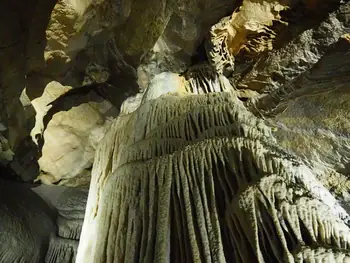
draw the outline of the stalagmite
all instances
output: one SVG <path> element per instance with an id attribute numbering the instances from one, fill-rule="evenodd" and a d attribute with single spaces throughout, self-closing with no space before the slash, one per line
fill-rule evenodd
<path id="1" fill-rule="evenodd" d="M 230 84 L 220 75 L 222 81 L 210 82 L 207 78 L 204 83 L 214 83 L 209 91 L 199 79 L 192 79 L 189 74 L 184 82 L 187 92 L 168 92 L 179 90 L 175 87 L 162 88 L 164 79 L 161 77 L 155 99 L 150 96 L 144 101 L 139 94 L 137 106 L 130 100 L 132 110 L 127 110 L 129 105 L 124 105 L 122 113 L 114 122 L 97 150 L 80 244 L 78 250 L 77 263 L 99 262 L 308 262 L 314 260 L 325 262 L 347 262 L 350 258 L 350 217 L 328 190 L 317 178 L 317 174 L 301 161 L 278 146 L 269 126 L 248 111 L 230 86 L 219 87 Z M 152 87 L 158 86 L 155 80 Z"/>

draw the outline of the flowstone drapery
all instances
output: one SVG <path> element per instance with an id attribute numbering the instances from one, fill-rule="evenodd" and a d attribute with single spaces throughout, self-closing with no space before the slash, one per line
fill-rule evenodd
<path id="1" fill-rule="evenodd" d="M 95 160 L 85 218 L 76 262 L 291 262 L 347 262 L 350 258 L 350 217 L 328 190 L 317 179 L 316 173 L 298 159 L 277 146 L 270 129 L 264 122 L 248 112 L 231 87 L 224 92 L 202 94 L 180 93 L 170 93 L 143 101 L 137 109 L 132 105 L 133 111 L 124 111 L 115 122 L 101 143 Z M 213 91 L 220 89 L 212 86 Z"/>

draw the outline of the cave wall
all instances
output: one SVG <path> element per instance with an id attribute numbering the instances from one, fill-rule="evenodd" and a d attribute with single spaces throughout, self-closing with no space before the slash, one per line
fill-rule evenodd
<path id="1" fill-rule="evenodd" d="M 10 25 L 3 28 L 4 35 L 8 40 L 2 52 L 1 88 L 2 126 L 1 132 L 4 163 L 12 163 L 12 168 L 21 173 L 37 173 L 38 167 L 30 162 L 37 161 L 43 153 L 41 145 L 31 144 L 28 136 L 35 125 L 35 109 L 30 102 L 42 96 L 50 82 L 55 81 L 73 88 L 96 83 L 100 84 L 95 90 L 95 98 L 88 98 L 83 94 L 74 97 L 77 101 L 102 100 L 109 101 L 115 109 L 114 118 L 118 112 L 121 103 L 128 97 L 146 88 L 155 75 L 164 71 L 182 72 L 192 63 L 191 58 L 202 41 L 210 26 L 233 9 L 236 3 L 231 1 L 220 3 L 213 1 L 165 1 L 151 3 L 137 0 L 113 1 L 69 1 L 62 0 L 49 2 L 35 1 L 26 3 L 26 7 L 4 2 L 2 10 L 13 10 L 16 14 L 7 13 L 2 17 L 11 21 Z M 57 106 L 52 116 L 63 109 Z M 26 174 L 26 178 L 32 178 Z"/>

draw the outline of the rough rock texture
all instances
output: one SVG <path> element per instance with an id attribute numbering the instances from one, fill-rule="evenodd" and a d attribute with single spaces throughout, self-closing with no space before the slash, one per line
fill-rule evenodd
<path id="1" fill-rule="evenodd" d="M 284 45 L 260 56 L 256 61 L 240 74 L 234 72 L 235 77 L 239 80 L 235 82 L 236 87 L 245 89 L 256 90 L 262 93 L 260 104 L 257 107 L 262 109 L 275 106 L 274 100 L 291 91 L 289 90 L 298 88 L 297 80 L 303 78 L 303 74 L 314 67 L 318 61 L 332 45 L 336 43 L 342 35 L 348 33 L 349 29 L 347 18 L 349 16 L 348 3 L 345 3 L 336 10 L 322 18 L 316 17 L 307 24 L 307 20 L 301 20 L 301 23 L 305 23 L 309 28 L 303 28 L 298 24 L 290 29 L 286 29 L 286 33 L 290 34 L 292 39 L 289 41 L 285 41 Z M 328 6 L 333 7 L 338 1 L 331 1 Z M 315 16 L 316 11 L 309 14 L 311 16 Z M 262 105 L 266 101 L 267 106 Z M 266 100 L 270 98 L 270 102 Z"/>
<path id="2" fill-rule="evenodd" d="M 22 142 L 32 128 L 34 116 L 31 103 L 25 106 L 19 102 L 20 95 L 24 90 L 30 101 L 41 96 L 47 84 L 53 81 L 76 88 L 87 84 L 100 83 L 100 96 L 109 101 L 118 109 L 123 101 L 128 97 L 147 87 L 154 75 L 164 71 L 183 72 L 191 62 L 191 58 L 210 26 L 232 10 L 236 5 L 235 1 L 223 1 L 219 3 L 212 0 L 200 1 L 196 0 L 188 1 L 177 0 L 156 2 L 146 2 L 142 0 L 107 1 L 83 1 L 65 0 L 45 2 L 39 1 L 27 2 L 25 6 L 18 7 L 11 3 L 4 3 L 2 10 L 13 10 L 15 15 L 8 11 L 3 17 L 10 19 L 4 24 L 10 24 L 15 28 L 5 27 L 3 35 L 9 38 L 9 44 L 4 43 L 3 64 L 0 96 L 2 111 L 0 121 L 2 128 L 1 134 L 8 140 L 10 149 L 17 154 L 26 150 Z M 95 69 L 99 72 L 97 78 L 93 77 Z M 26 34 L 20 34 L 21 24 Z M 21 36 L 20 41 L 14 40 L 16 36 Z M 17 158 L 16 163 L 24 161 Z M 17 58 L 18 53 L 23 55 Z M 32 152 L 37 151 L 33 147 Z"/>
<path id="3" fill-rule="evenodd" d="M 226 67 L 234 68 L 234 57 L 243 50 L 247 53 L 258 54 L 272 49 L 272 44 L 269 45 L 270 40 L 275 37 L 275 32 L 268 27 L 272 26 L 274 21 L 281 21 L 280 12 L 288 8 L 287 1 L 265 1 L 258 1 L 244 0 L 239 9 L 232 14 L 232 16 L 223 18 L 210 29 L 210 34 L 206 48 L 209 60 L 218 73 L 223 73 Z M 248 39 L 249 37 L 253 39 Z"/>
<path id="4" fill-rule="evenodd" d="M 276 136 L 282 145 L 310 162 L 316 161 L 345 174 L 349 174 L 349 138 L 348 121 L 349 115 L 347 99 L 348 95 L 349 72 L 348 57 L 350 46 L 347 36 L 350 29 L 348 21 L 349 11 L 349 2 L 340 6 L 338 10 L 330 14 L 324 21 L 314 28 L 306 30 L 284 47 L 268 54 L 257 62 L 249 73 L 245 75 L 237 85 L 242 85 L 240 88 L 257 90 L 261 94 L 248 101 L 247 106 L 258 116 L 270 119 L 272 123 L 276 123 Z"/>
<path id="5" fill-rule="evenodd" d="M 127 17 L 128 11 L 118 7 L 110 8 L 112 1 L 70 1 L 48 1 L 32 0 L 22 5 L 13 3 L 5 0 L 1 5 L 3 23 L 0 31 L 3 37 L 0 53 L 1 61 L 0 91 L 1 111 L 0 119 L 2 135 L 8 140 L 10 148 L 14 151 L 21 144 L 21 140 L 26 136 L 32 127 L 28 127 L 32 122 L 33 115 L 28 116 L 19 99 L 22 92 L 26 87 L 26 93 L 31 100 L 41 96 L 47 84 L 52 81 L 56 81 L 76 87 L 81 85 L 84 79 L 85 70 L 93 59 L 87 62 L 76 59 L 77 54 L 91 45 L 92 37 L 116 25 L 115 19 L 121 11 L 125 12 L 119 23 Z M 108 21 L 109 18 L 114 20 L 105 27 L 103 20 Z M 128 5 L 126 0 L 121 5 Z M 86 12 L 92 9 L 97 8 L 92 12 Z M 103 41 L 108 41 L 105 36 Z M 111 13 L 109 17 L 104 16 Z"/>
<path id="6" fill-rule="evenodd" d="M 48 246 L 50 234 L 54 234 L 55 228 L 53 220 L 54 214 L 43 200 L 27 187 L 11 182 L 0 180 L 0 244 L 0 262 L 42 262 L 45 257 Z"/>
<path id="7" fill-rule="evenodd" d="M 100 18 L 95 16 L 91 16 L 90 12 L 85 13 L 87 9 L 91 8 L 92 2 L 82 2 L 59 0 L 53 10 L 46 31 L 46 36 L 47 42 L 44 55 L 45 59 L 45 64 L 31 71 L 27 78 L 26 88 L 29 98 L 33 99 L 41 96 L 46 84 L 54 80 L 60 82 L 74 86 L 78 86 L 82 84 L 83 78 L 76 72 L 77 62 L 76 57 L 79 52 L 84 50 L 88 46 L 90 38 L 102 29 Z M 88 65 L 82 64 L 83 69 L 80 73 L 84 74 L 85 69 Z M 102 5 L 102 2 L 93 4 L 96 8 Z"/>
<path id="8" fill-rule="evenodd" d="M 121 0 L 71 0 L 49 1 L 32 0 L 22 4 L 0 3 L 2 17 L 0 59 L 0 164 L 12 168 L 13 172 L 0 172 L 1 176 L 13 180 L 30 181 L 35 178 L 44 185 L 27 191 L 28 184 L 20 183 L 14 188 L 0 182 L 0 262 L 43 262 L 85 262 L 287 262 L 349 262 L 350 165 L 349 104 L 349 1 L 331 0 L 222 0 Z M 84 227 L 78 255 L 77 250 L 85 206 L 86 190 L 93 161 L 94 166 Z M 29 240 L 28 250 L 17 251 L 11 243 Z M 46 222 L 50 227 L 37 229 L 38 223 Z M 110 119 L 120 112 L 120 116 L 110 125 Z M 44 183 L 76 187 L 70 189 Z M 48 206 L 53 216 L 45 214 Z"/>
<path id="9" fill-rule="evenodd" d="M 33 190 L 44 199 L 50 206 L 54 207 L 57 212 L 56 214 L 55 221 L 57 228 L 57 232 L 53 235 L 50 236 L 49 248 L 48 249 L 45 258 L 45 262 L 75 262 L 77 251 L 84 215 L 87 196 L 87 189 L 82 189 L 61 187 L 45 186 L 41 186 Z"/>
<path id="10" fill-rule="evenodd" d="M 185 71 L 187 67 L 193 63 L 193 56 L 196 56 L 198 60 L 204 59 L 202 52 L 197 52 L 198 47 L 204 40 L 211 26 L 234 9 L 237 5 L 237 1 L 224 0 L 219 2 L 210 0 L 198 1 L 200 0 L 192 0 L 188 1 L 178 1 L 178 5 L 174 7 L 174 10 L 164 31 L 150 51 L 143 57 L 141 65 L 138 68 L 138 82 L 141 89 L 146 89 L 150 81 L 155 75 L 165 71 L 169 71 L 179 73 Z"/>
<path id="11" fill-rule="evenodd" d="M 50 263 L 57 262 L 73 262 L 76 255 L 80 233 L 83 221 L 87 195 L 87 190 L 54 186 L 37 186 L 4 180 L 0 179 L 0 239 L 1 243 L 0 250 L 0 262 L 46 262 Z M 6 173 L 6 170 L 1 170 L 2 173 Z"/>
<path id="12" fill-rule="evenodd" d="M 350 173 L 350 139 L 348 135 L 350 134 L 349 125 L 350 110 L 348 87 L 343 86 L 339 87 L 332 85 L 332 90 L 322 92 L 320 91 L 315 94 L 305 94 L 288 103 L 284 111 L 275 117 L 279 127 L 276 133 L 282 146 L 299 154 L 311 162 L 315 161 L 331 167 L 336 170 L 346 174 Z"/>
<path id="13" fill-rule="evenodd" d="M 113 262 L 142 260 L 142 262 L 162 262 L 166 261 L 193 262 L 205 261 L 212 262 L 302 262 L 315 252 L 317 258 L 325 259 L 350 258 L 349 249 L 350 242 L 349 215 L 326 188 L 317 179 L 318 175 L 299 159 L 278 146 L 270 128 L 261 120 L 249 113 L 233 92 L 221 92 L 194 96 L 189 93 L 173 93 L 144 101 L 134 112 L 119 116 L 99 147 L 93 172 L 81 241 L 76 262 Z M 159 90 L 163 87 L 160 80 Z M 168 94 L 169 88 L 163 91 Z M 331 246 L 333 251 L 326 250 Z"/>
<path id="14" fill-rule="evenodd" d="M 50 17 L 50 13 L 54 6 L 56 1 L 36 0 L 31 0 L 24 3 L 19 3 L 12 1 L 2 1 L 0 5 L 0 13 L 2 21 L 0 29 L 1 34 L 0 55 L 0 113 L 0 121 L 6 130 L 2 132 L 9 141 L 10 146 L 13 150 L 23 136 L 26 132 L 23 128 L 25 120 L 22 106 L 19 100 L 22 91 L 25 87 L 26 75 L 31 69 L 44 61 L 43 56 L 43 52 L 46 44 L 45 31 Z"/>
<path id="15" fill-rule="evenodd" d="M 162 71 L 176 68 L 176 72 L 183 71 L 190 62 L 190 58 L 204 37 L 203 35 L 211 25 L 233 8 L 234 3 L 228 1 L 218 4 L 211 0 L 199 3 L 201 1 L 191 1 L 187 3 L 180 1 L 162 1 L 154 4 L 142 1 L 69 1 L 61 0 L 57 2 L 28 2 L 29 8 L 23 7 L 28 13 L 17 11 L 12 4 L 6 4 L 2 10 L 13 10 L 17 14 L 13 16 L 5 15 L 15 20 L 11 25 L 21 24 L 29 30 L 20 41 L 22 46 L 12 46 L 12 36 L 21 35 L 18 30 L 6 28 L 5 36 L 9 31 L 9 49 L 4 43 L 4 65 L 1 96 L 3 102 L 1 107 L 5 107 L 1 118 L 2 134 L 9 142 L 9 146 L 14 153 L 19 146 L 18 152 L 26 150 L 22 146 L 21 140 L 27 136 L 33 122 L 34 114 L 28 114 L 18 100 L 24 88 L 26 93 L 30 100 L 40 97 L 48 83 L 55 81 L 74 87 L 95 83 L 107 83 L 100 88 L 103 97 L 118 108 L 127 97 L 136 93 L 139 88 L 136 78 L 137 74 L 136 68 L 140 63 L 141 58 L 154 46 L 161 35 L 164 43 L 170 44 L 174 47 L 169 50 L 163 48 L 160 39 L 156 47 L 157 57 L 151 61 L 146 59 L 142 67 L 145 71 L 145 81 L 139 81 L 142 89 L 146 88 L 151 78 Z M 103 78 L 91 76 L 91 69 L 101 68 L 103 72 Z M 170 67 L 169 61 L 181 66 Z M 11 59 L 18 54 L 25 54 L 20 58 Z M 204 15 L 206 9 L 215 10 Z M 194 35 L 187 34 L 194 31 Z M 26 108 L 33 108 L 30 104 Z"/>

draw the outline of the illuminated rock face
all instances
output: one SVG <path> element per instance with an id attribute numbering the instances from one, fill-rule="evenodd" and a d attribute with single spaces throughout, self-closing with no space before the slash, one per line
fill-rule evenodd
<path id="1" fill-rule="evenodd" d="M 90 171 L 94 158 L 95 150 L 99 142 L 104 135 L 110 123 L 106 116 L 106 112 L 111 109 L 111 105 L 107 101 L 83 103 L 66 111 L 59 112 L 53 115 L 49 123 L 43 123 L 53 105 L 51 104 L 58 98 L 69 91 L 72 87 L 64 86 L 57 82 L 52 82 L 47 85 L 42 96 L 32 101 L 32 103 L 36 111 L 36 122 L 31 134 L 33 139 L 37 144 L 39 138 L 43 137 L 42 156 L 38 161 L 40 169 L 40 173 L 36 180 L 46 184 L 56 184 L 70 186 L 88 186 L 90 179 Z M 65 101 L 66 106 L 69 104 L 69 100 Z M 91 95 L 97 97 L 96 93 Z"/>
<path id="2" fill-rule="evenodd" d="M 296 156 L 288 153 L 279 146 L 268 123 L 249 112 L 230 87 L 220 93 L 217 82 L 209 93 L 167 93 L 161 96 L 150 97 L 133 110 L 120 115 L 113 124 L 99 146 L 95 160 L 82 234 L 78 250 L 77 262 L 242 262 L 301 262 L 311 260 L 334 262 L 341 260 L 350 260 L 350 217 L 319 178 L 328 175 L 312 169 Z M 160 78 L 160 90 L 164 79 Z M 191 82 L 183 82 L 187 85 L 191 86 Z"/>
<path id="3" fill-rule="evenodd" d="M 225 68 L 230 67 L 232 71 L 234 67 L 234 57 L 243 50 L 252 54 L 258 54 L 268 50 L 272 50 L 272 40 L 275 36 L 275 32 L 268 27 L 272 26 L 274 21 L 281 21 L 280 12 L 288 8 L 287 1 L 266 0 L 260 1 L 256 1 L 244 0 L 241 6 L 229 17 L 225 17 L 211 28 L 207 44 L 207 52 L 208 58 L 211 63 L 219 73 L 223 73 Z M 266 35 L 262 36 L 260 35 L 264 32 Z"/>

